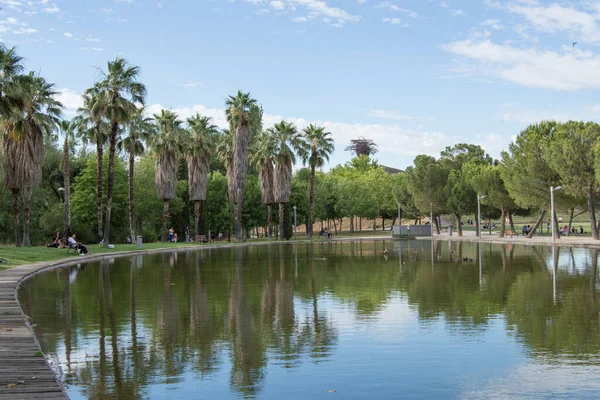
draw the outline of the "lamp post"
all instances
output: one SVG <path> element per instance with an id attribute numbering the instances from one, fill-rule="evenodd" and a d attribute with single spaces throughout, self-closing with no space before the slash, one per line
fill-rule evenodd
<path id="1" fill-rule="evenodd" d="M 433 218 L 433 208 L 432 203 L 430 203 L 431 209 L 431 217 L 430 221 L 431 225 L 431 236 L 432 240 L 434 236 L 433 229 L 433 223 L 434 225 Z"/>
<path id="2" fill-rule="evenodd" d="M 550 188 L 551 196 L 551 213 L 552 235 L 552 243 L 555 244 L 556 240 L 556 233 L 555 209 L 554 192 L 557 191 L 561 190 L 564 188 L 561 186 L 555 187 L 551 186 Z"/>
<path id="3" fill-rule="evenodd" d="M 296 209 L 297 209 L 295 205 L 293 206 L 294 214 L 294 240 L 298 239 L 297 238 L 297 218 Z"/>
<path id="4" fill-rule="evenodd" d="M 480 211 L 481 200 L 487 197 L 486 195 L 482 195 L 477 197 L 478 216 L 477 227 L 477 234 L 479 238 L 480 240 L 481 238 L 481 209 Z"/>

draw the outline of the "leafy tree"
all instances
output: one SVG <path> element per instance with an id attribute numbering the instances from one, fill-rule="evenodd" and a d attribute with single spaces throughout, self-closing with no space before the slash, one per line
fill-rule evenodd
<path id="1" fill-rule="evenodd" d="M 199 235 L 200 205 L 200 201 L 205 200 L 206 196 L 209 170 L 209 161 L 214 140 L 215 135 L 217 135 L 218 129 L 212 122 L 211 117 L 201 117 L 198 113 L 194 116 L 187 119 L 189 127 L 187 144 L 185 151 L 187 157 L 188 171 L 189 196 L 191 201 L 194 201 L 194 235 L 195 239 Z"/>
<path id="2" fill-rule="evenodd" d="M 108 63 L 107 72 L 101 72 L 101 78 L 87 94 L 97 93 L 98 100 L 95 107 L 103 111 L 110 125 L 110 129 L 108 138 L 109 146 L 109 160 L 106 211 L 103 242 L 104 246 L 108 246 L 110 239 L 110 230 L 114 180 L 114 168 L 117 137 L 120 126 L 129 123 L 137 114 L 137 104 L 145 105 L 146 87 L 139 80 L 140 69 L 136 66 L 130 66 L 124 58 L 117 58 L 113 61 Z"/>
<path id="3" fill-rule="evenodd" d="M 557 125 L 552 140 L 548 141 L 545 154 L 551 167 L 558 175 L 567 194 L 581 198 L 587 198 L 587 203 L 591 229 L 593 239 L 598 240 L 598 229 L 596 223 L 595 198 L 598 193 L 598 186 L 596 176 L 596 147 L 600 133 L 600 125 L 592 122 L 587 123 L 570 121 L 564 124 Z"/>
<path id="4" fill-rule="evenodd" d="M 93 86 L 82 95 L 83 105 L 78 110 L 75 119 L 78 129 L 79 135 L 83 144 L 86 145 L 91 142 L 96 146 L 97 170 L 97 182 L 96 180 L 97 194 L 96 204 L 97 210 L 97 241 L 101 242 L 104 236 L 103 231 L 103 162 L 104 146 L 108 139 L 110 127 L 106 119 L 106 104 L 100 101 L 99 89 Z"/>
<path id="5" fill-rule="evenodd" d="M 21 245 L 19 222 L 19 193 L 23 190 L 24 204 L 24 228 L 22 242 L 22 246 L 30 246 L 30 210 L 32 189 L 41 183 L 44 157 L 44 135 L 49 136 L 56 126 L 63 106 L 55 97 L 57 93 L 53 85 L 31 71 L 29 74 L 14 77 L 10 85 L 5 88 L 7 97 L 18 99 L 18 104 L 7 113 L 2 115 L 3 132 L 2 149 L 3 156 L 2 160 L 5 176 L 4 185 L 12 191 L 15 228 L 15 238 L 17 247 Z"/>
<path id="6" fill-rule="evenodd" d="M 251 141 L 251 125 L 257 121 L 252 117 L 259 113 L 259 109 L 256 104 L 256 100 L 251 97 L 250 93 L 243 93 L 239 91 L 235 96 L 230 96 L 226 102 L 226 114 L 232 134 L 231 163 L 228 167 L 233 171 L 229 174 L 233 181 L 232 193 L 234 197 L 229 199 L 234 206 L 235 237 L 238 242 L 243 240 L 242 231 L 242 206 L 244 198 L 244 193 L 247 177 L 249 159 L 248 154 Z"/>
<path id="7" fill-rule="evenodd" d="M 311 124 L 303 130 L 302 141 L 299 143 L 298 150 L 299 155 L 304 165 L 308 165 L 310 169 L 309 207 L 309 213 L 307 225 L 307 235 L 312 238 L 313 230 L 313 210 L 315 183 L 315 172 L 317 168 L 322 168 L 326 161 L 329 161 L 329 156 L 334 152 L 334 141 L 331 133 L 326 131 L 324 127 L 321 127 Z"/>
<path id="8" fill-rule="evenodd" d="M 62 120 L 58 125 L 58 126 L 64 137 L 62 169 L 63 169 L 64 208 L 63 229 L 63 238 L 68 238 L 70 232 L 71 218 L 70 204 L 71 190 L 70 158 L 70 149 L 75 139 L 77 126 L 75 122 L 67 120 Z"/>
<path id="9" fill-rule="evenodd" d="M 293 124 L 285 121 L 280 122 L 268 131 L 274 136 L 275 144 L 275 149 L 274 162 L 275 166 L 274 175 L 274 196 L 275 202 L 279 203 L 279 226 L 280 238 L 290 238 L 292 233 L 285 230 L 285 206 L 289 201 L 291 193 L 292 167 L 296 160 L 294 150 L 298 148 L 299 144 L 299 138 L 297 129 Z"/>
<path id="10" fill-rule="evenodd" d="M 153 137 L 156 133 L 155 127 L 152 123 L 151 118 L 142 116 L 142 110 L 139 110 L 139 115 L 134 118 L 128 125 L 128 135 L 117 143 L 117 148 L 121 151 L 125 151 L 129 157 L 128 177 L 129 193 L 129 221 L 130 239 L 133 244 L 135 241 L 135 193 L 134 187 L 135 183 L 134 179 L 135 175 L 135 157 L 143 154 L 145 150 L 145 144 L 153 139 Z"/>
<path id="11" fill-rule="evenodd" d="M 152 147 L 155 157 L 156 165 L 155 176 L 155 180 L 157 195 L 163 202 L 163 213 L 161 239 L 162 243 L 167 241 L 167 223 L 169 219 L 169 200 L 176 198 L 177 166 L 177 161 L 182 149 L 181 145 L 183 132 L 182 121 L 178 119 L 177 115 L 171 111 L 162 109 L 160 114 L 154 115 L 158 129 L 158 134 L 154 136 L 152 143 Z"/>
<path id="12" fill-rule="evenodd" d="M 437 216 L 444 214 L 447 210 L 447 197 L 446 186 L 449 174 L 449 169 L 445 167 L 433 157 L 425 155 L 420 155 L 415 158 L 414 166 L 407 168 L 406 172 L 408 183 L 408 187 L 412 194 L 414 203 L 421 213 L 427 215 L 433 213 L 433 223 L 438 234 L 440 233 L 440 228 L 437 221 Z"/>
<path id="13" fill-rule="evenodd" d="M 394 176 L 393 188 L 392 191 L 396 202 L 401 211 L 401 218 L 403 216 L 410 219 L 418 219 L 421 213 L 414 203 L 413 197 L 409 188 L 408 175 L 404 174 L 398 174 Z"/>
<path id="14" fill-rule="evenodd" d="M 272 208 L 275 203 L 274 190 L 274 169 L 273 160 L 275 153 L 275 136 L 269 131 L 262 131 L 256 138 L 253 144 L 253 149 L 251 159 L 252 166 L 258 171 L 258 179 L 260 184 L 261 196 L 261 200 L 267 207 L 267 224 L 268 238 L 272 240 Z"/>
<path id="15" fill-rule="evenodd" d="M 95 185 L 96 182 L 97 164 L 95 157 L 90 157 L 87 161 L 87 165 L 82 171 L 80 175 L 76 177 L 73 186 L 72 205 L 72 222 L 73 226 L 72 230 L 77 234 L 81 241 L 89 241 L 93 240 L 94 234 L 92 230 L 97 222 L 95 209 L 89 206 L 95 203 L 97 189 Z M 128 201 L 127 190 L 127 173 L 125 165 L 121 159 L 117 157 L 115 161 L 114 171 L 115 175 L 114 195 L 115 213 L 114 233 L 117 240 L 122 241 L 127 236 L 127 205 Z M 105 153 L 103 167 L 103 181 L 105 186 L 103 191 L 105 200 L 108 194 L 106 191 L 108 170 L 108 165 L 107 161 L 109 156 Z M 80 230 L 85 227 L 85 231 Z"/>
<path id="16" fill-rule="evenodd" d="M 549 191 L 551 186 L 558 186 L 561 179 L 551 166 L 549 161 L 545 155 L 544 148 L 556 130 L 557 123 L 552 121 L 544 121 L 538 124 L 531 125 L 521 132 L 515 141 L 509 145 L 509 150 L 502 153 L 502 159 L 500 171 L 501 177 L 508 192 L 520 208 L 540 210 L 540 215 L 535 225 L 527 237 L 533 237 L 543 220 L 550 203 L 550 195 Z M 556 226 L 558 220 L 554 217 Z"/>

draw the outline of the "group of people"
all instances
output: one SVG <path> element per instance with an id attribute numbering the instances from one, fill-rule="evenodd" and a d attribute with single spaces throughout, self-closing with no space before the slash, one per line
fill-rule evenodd
<path id="1" fill-rule="evenodd" d="M 169 229 L 168 238 L 168 242 L 177 243 L 178 241 L 178 236 L 176 232 L 174 230 L 173 226 Z M 190 242 L 190 231 L 189 226 L 186 226 L 184 233 L 185 235 L 185 241 L 186 243 Z"/>
<path id="2" fill-rule="evenodd" d="M 51 243 L 46 246 L 49 247 L 62 249 L 65 248 L 70 248 L 78 251 L 79 255 L 86 255 L 90 254 L 88 251 L 87 247 L 77 240 L 75 232 L 65 238 L 61 238 L 59 229 L 57 231 L 56 236 Z"/>
<path id="3" fill-rule="evenodd" d="M 328 229 L 329 228 L 325 227 L 321 229 L 320 234 L 321 237 L 325 237 L 329 239 L 331 239 L 331 234 Z"/>

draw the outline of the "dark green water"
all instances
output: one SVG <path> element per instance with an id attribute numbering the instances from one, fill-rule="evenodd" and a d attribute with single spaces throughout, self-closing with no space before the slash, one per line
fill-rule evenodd
<path id="1" fill-rule="evenodd" d="M 19 292 L 23 308 L 30 317 L 42 346 L 59 367 L 72 399 L 190 399 L 251 397 L 283 399 L 378 398 L 599 398 L 600 392 L 600 299 L 597 278 L 597 250 L 537 247 L 443 242 L 381 242 L 365 242 L 259 246 L 233 249 L 203 250 L 121 259 L 54 270 L 29 279 Z"/>

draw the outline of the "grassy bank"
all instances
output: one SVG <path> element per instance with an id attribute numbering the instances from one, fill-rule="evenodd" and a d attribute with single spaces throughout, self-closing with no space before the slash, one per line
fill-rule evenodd
<path id="1" fill-rule="evenodd" d="M 0 258 L 8 260 L 9 264 L 0 264 L 0 270 L 26 264 L 41 262 L 50 262 L 72 257 L 76 255 L 73 251 L 67 253 L 67 249 L 60 249 L 44 247 L 37 247 L 19 248 L 12 246 L 4 245 L 0 245 Z M 136 250 L 135 244 L 117 244 L 112 250 L 98 245 L 88 245 L 87 247 L 90 254 L 114 253 L 132 251 Z M 192 246 L 205 246 L 206 244 L 196 245 L 192 243 L 144 243 L 141 249 L 146 250 L 177 248 Z M 345 232 L 333 237 L 338 238 L 382 236 L 391 233 L 388 231 L 384 232 L 380 231 L 364 231 L 351 233 Z M 265 239 L 251 239 L 246 243 L 258 243 L 268 241 Z M 224 246 L 232 243 L 224 241 L 210 243 L 213 245 L 219 245 Z M 298 236 L 298 241 L 306 241 L 310 239 Z M 315 236 L 314 241 L 321 240 L 318 236 Z"/>

